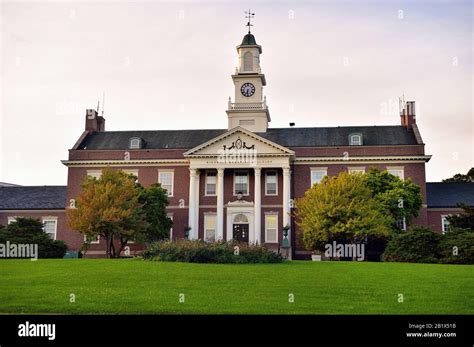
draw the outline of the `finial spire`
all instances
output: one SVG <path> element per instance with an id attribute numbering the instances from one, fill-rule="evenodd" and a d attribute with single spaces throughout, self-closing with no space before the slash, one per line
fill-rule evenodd
<path id="1" fill-rule="evenodd" d="M 249 35 L 251 32 L 251 26 L 254 26 L 251 23 L 251 19 L 254 18 L 255 14 L 250 11 L 250 8 L 248 12 L 247 10 L 245 13 L 247 15 L 244 17 L 248 19 L 248 21 L 246 25 L 249 29 L 248 30 Z"/>

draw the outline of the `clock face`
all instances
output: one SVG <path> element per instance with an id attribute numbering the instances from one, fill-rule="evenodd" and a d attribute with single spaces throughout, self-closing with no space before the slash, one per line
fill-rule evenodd
<path id="1" fill-rule="evenodd" d="M 252 96 L 255 92 L 255 87 L 253 84 L 249 83 L 244 83 L 241 88 L 241 92 L 244 96 L 248 97 Z"/>

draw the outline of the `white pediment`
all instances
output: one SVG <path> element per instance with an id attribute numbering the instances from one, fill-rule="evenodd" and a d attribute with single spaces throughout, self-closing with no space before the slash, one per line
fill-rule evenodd
<path id="1" fill-rule="evenodd" d="M 240 127 L 236 127 L 223 134 L 200 145 L 191 149 L 184 153 L 184 157 L 203 157 L 218 156 L 224 151 L 231 151 L 235 150 L 240 151 L 253 151 L 258 156 L 289 156 L 295 154 L 292 150 L 268 140 L 245 129 Z"/>

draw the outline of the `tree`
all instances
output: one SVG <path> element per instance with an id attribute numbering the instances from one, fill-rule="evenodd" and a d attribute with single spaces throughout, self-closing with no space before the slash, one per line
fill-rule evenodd
<path id="1" fill-rule="evenodd" d="M 297 199 L 295 214 L 298 226 L 302 229 L 304 243 L 307 249 L 323 251 L 326 244 L 333 242 L 346 243 L 365 242 L 368 237 L 389 237 L 390 225 L 393 221 L 390 215 L 384 213 L 384 207 L 373 196 L 372 192 L 367 185 L 363 175 L 351 175 L 344 172 L 337 176 L 325 177 L 321 183 L 313 185 L 305 194 L 303 198 Z"/>
<path id="2" fill-rule="evenodd" d="M 365 183 L 372 193 L 372 197 L 376 199 L 378 203 L 382 205 L 384 210 L 390 214 L 393 220 L 392 225 L 392 230 L 400 230 L 396 223 L 404 219 L 408 226 L 412 219 L 418 216 L 422 203 L 422 199 L 420 187 L 414 183 L 409 179 L 402 180 L 386 171 L 382 171 L 372 168 L 364 176 Z"/>
<path id="3" fill-rule="evenodd" d="M 457 174 L 450 178 L 442 180 L 444 181 L 442 182 L 474 182 L 474 168 L 472 168 L 466 173 L 468 174 Z"/>
<path id="4" fill-rule="evenodd" d="M 63 258 L 67 250 L 67 246 L 63 241 L 51 239 L 44 231 L 42 222 L 36 219 L 18 217 L 15 221 L 11 223 L 5 228 L 0 226 L 0 243 L 4 244 L 8 241 L 12 244 L 38 244 L 38 258 Z"/>
<path id="5" fill-rule="evenodd" d="M 136 234 L 135 240 L 146 243 L 151 243 L 159 240 L 163 240 L 170 237 L 170 230 L 173 223 L 171 219 L 167 216 L 166 209 L 169 203 L 167 192 L 158 182 L 144 189 L 140 184 L 140 187 L 139 201 L 142 206 L 145 220 L 147 223 L 147 228 Z"/>
<path id="6" fill-rule="evenodd" d="M 457 206 L 463 209 L 462 213 L 458 215 L 452 215 L 447 218 L 449 225 L 449 229 L 455 228 L 467 230 L 474 232 L 474 208 L 468 206 L 465 204 L 461 203 Z"/>
<path id="7" fill-rule="evenodd" d="M 76 201 L 76 208 L 68 209 L 69 224 L 72 229 L 80 232 L 85 235 L 87 239 L 94 239 L 100 236 L 106 240 L 106 253 L 108 257 L 118 257 L 128 241 L 133 239 L 136 233 L 144 231 L 148 226 L 145 220 L 142 205 L 139 201 L 140 187 L 135 183 L 136 177 L 127 174 L 120 170 L 113 171 L 106 168 L 99 179 L 89 176 L 85 178 L 82 192 Z M 116 252 L 114 241 L 119 241 L 120 247 Z"/>

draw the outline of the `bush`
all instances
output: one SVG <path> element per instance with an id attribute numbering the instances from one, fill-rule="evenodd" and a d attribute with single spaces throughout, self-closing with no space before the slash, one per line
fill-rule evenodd
<path id="1" fill-rule="evenodd" d="M 147 260 L 179 262 L 204 263 L 279 263 L 284 260 L 281 255 L 267 249 L 263 246 L 259 245 L 251 245 L 234 242 L 221 242 L 207 243 L 201 240 L 179 240 L 175 242 L 167 240 L 168 241 L 160 241 L 156 242 L 143 252 L 143 258 Z M 235 247 L 239 247 L 238 255 L 235 254 Z"/>
<path id="2" fill-rule="evenodd" d="M 63 258 L 67 250 L 67 246 L 63 241 L 53 240 L 43 231 L 43 225 L 39 220 L 28 218 L 17 218 L 17 220 L 6 227 L 0 229 L 0 243 L 4 244 L 8 241 L 12 244 L 38 244 L 38 258 Z"/>
<path id="3" fill-rule="evenodd" d="M 428 263 L 434 263 L 438 262 L 439 254 L 439 242 L 442 236 L 442 235 L 435 233 L 429 229 L 424 227 L 414 227 L 413 229 L 405 233 L 394 235 L 388 243 L 383 256 L 384 261 L 405 262 Z"/>
<path id="4" fill-rule="evenodd" d="M 442 236 L 439 247 L 440 249 L 440 262 L 452 264 L 474 264 L 474 232 L 464 229 L 450 228 L 450 230 Z"/>

